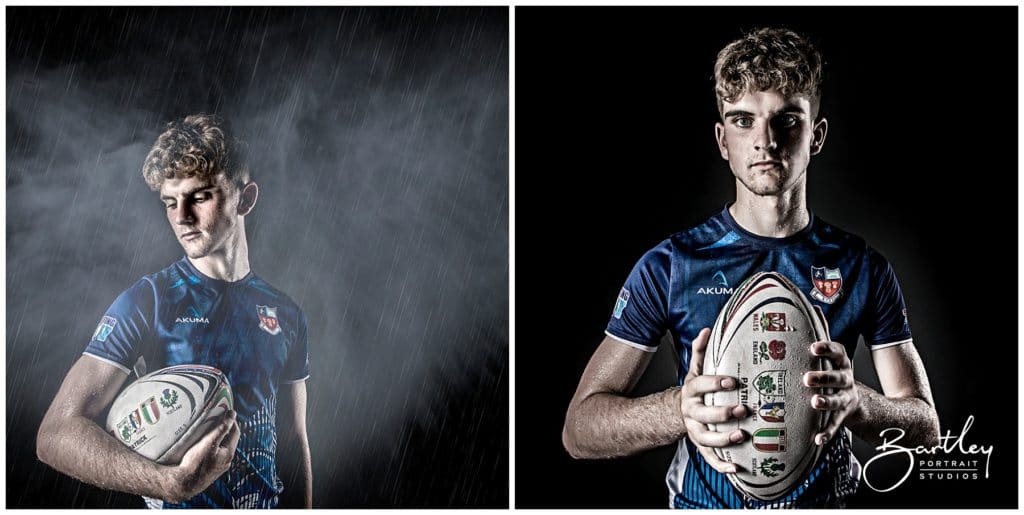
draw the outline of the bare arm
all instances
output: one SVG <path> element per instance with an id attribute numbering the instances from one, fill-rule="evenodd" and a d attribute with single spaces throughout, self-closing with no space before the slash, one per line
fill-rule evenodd
<path id="1" fill-rule="evenodd" d="M 742 432 L 720 433 L 707 430 L 705 425 L 748 415 L 743 407 L 708 407 L 703 404 L 703 393 L 734 388 L 736 379 L 722 376 L 702 376 L 700 368 L 710 331 L 705 328 L 694 341 L 690 369 L 682 388 L 675 387 L 647 396 L 635 398 L 625 397 L 636 384 L 653 355 L 606 337 L 589 362 L 569 407 L 563 432 L 563 443 L 568 452 L 575 458 L 608 458 L 628 455 L 676 442 L 688 434 L 711 465 L 725 472 L 736 470 L 732 465 L 718 459 L 706 446 L 719 447 L 744 440 Z"/>
<path id="2" fill-rule="evenodd" d="M 624 456 L 679 441 L 686 433 L 680 411 L 679 387 L 638 398 L 628 398 L 624 396 L 631 391 L 652 359 L 653 354 L 631 347 L 606 336 L 588 363 L 568 410 L 563 431 L 563 445 L 574 458 L 606 458 Z"/>
<path id="3" fill-rule="evenodd" d="M 204 488 L 224 471 L 217 472 L 222 462 L 213 460 L 216 450 L 230 444 L 225 471 L 239 436 L 233 412 L 208 435 L 190 449 L 178 467 L 158 464 L 130 450 L 105 431 L 94 421 L 111 403 L 127 376 L 125 372 L 112 365 L 83 355 L 72 367 L 44 417 L 37 436 L 37 454 L 40 460 L 57 470 L 83 481 L 104 488 L 173 501 L 185 500 Z M 223 460 L 224 450 L 217 457 Z"/>
<path id="4" fill-rule="evenodd" d="M 282 425 L 285 433 L 284 438 L 291 440 L 297 440 L 301 454 L 301 473 L 298 480 L 298 484 L 289 486 L 303 490 L 304 507 L 308 509 L 312 508 L 313 490 L 311 456 L 306 420 L 307 391 L 305 381 L 295 382 L 281 386 L 282 414 L 287 418 Z"/>
<path id="5" fill-rule="evenodd" d="M 856 386 L 860 400 L 859 407 L 847 419 L 846 424 L 856 434 L 873 445 L 881 444 L 880 431 L 889 428 L 900 428 L 906 431 L 905 440 L 909 445 L 921 445 L 930 447 L 938 444 L 939 424 L 926 371 L 914 345 L 910 343 L 876 350 L 871 354 L 883 392 L 882 394 L 857 381 Z"/>

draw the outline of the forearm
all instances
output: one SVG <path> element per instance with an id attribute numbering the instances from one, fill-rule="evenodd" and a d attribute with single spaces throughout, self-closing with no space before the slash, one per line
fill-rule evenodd
<path id="1" fill-rule="evenodd" d="M 167 490 L 169 467 L 158 464 L 136 453 L 117 441 L 91 420 L 80 416 L 63 417 L 59 422 L 44 423 L 38 435 L 37 450 L 40 460 L 57 470 L 82 481 L 107 489 L 164 499 L 168 498 Z"/>
<path id="2" fill-rule="evenodd" d="M 302 458 L 301 473 L 299 479 L 300 484 L 298 486 L 304 493 L 304 508 L 309 509 L 313 507 L 312 501 L 313 495 L 313 490 L 311 456 L 309 444 L 306 440 L 301 446 Z"/>
<path id="3" fill-rule="evenodd" d="M 629 398 L 607 393 L 597 393 L 583 399 L 569 410 L 563 431 L 563 443 L 570 454 L 576 458 L 598 459 L 625 456 L 677 442 L 684 436 L 686 431 L 681 414 L 680 388 L 676 387 L 658 393 L 636 398 Z"/>
<path id="4" fill-rule="evenodd" d="M 901 398 L 887 397 L 858 381 L 855 386 L 859 397 L 859 407 L 846 418 L 845 423 L 855 434 L 873 445 L 881 444 L 882 440 L 880 432 L 889 428 L 898 428 L 905 431 L 904 441 L 911 445 L 930 447 L 938 444 L 939 427 L 937 413 L 934 407 L 925 400 L 917 397 L 907 397 Z"/>

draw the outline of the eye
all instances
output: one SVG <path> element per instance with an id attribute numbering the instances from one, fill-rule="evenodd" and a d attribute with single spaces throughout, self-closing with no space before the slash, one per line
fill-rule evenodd
<path id="1" fill-rule="evenodd" d="M 208 192 L 203 192 L 197 194 L 193 196 L 193 202 L 200 203 L 204 201 L 209 199 L 211 196 Z"/>
<path id="2" fill-rule="evenodd" d="M 170 210 L 175 208 L 177 204 L 173 203 L 167 203 L 165 204 L 164 205 L 165 209 Z"/>
<path id="3" fill-rule="evenodd" d="M 749 117 L 740 117 L 734 118 L 733 122 L 737 127 L 742 128 L 751 128 L 753 124 L 753 120 Z"/>
<path id="4" fill-rule="evenodd" d="M 796 126 L 799 122 L 799 118 L 796 116 L 788 114 L 779 116 L 775 120 L 776 126 L 783 128 L 791 128 Z"/>

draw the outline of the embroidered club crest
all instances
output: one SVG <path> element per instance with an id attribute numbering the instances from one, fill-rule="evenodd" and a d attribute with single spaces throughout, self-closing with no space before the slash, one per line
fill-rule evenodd
<path id="1" fill-rule="evenodd" d="M 812 267 L 812 282 L 815 288 L 811 291 L 811 295 L 814 299 L 827 304 L 831 304 L 835 302 L 842 292 L 842 285 L 843 281 L 839 268 L 831 269 L 824 267 Z"/>
<path id="2" fill-rule="evenodd" d="M 259 328 L 273 335 L 279 334 L 281 330 L 276 313 L 276 307 L 263 306 L 257 305 L 257 310 L 260 321 Z"/>

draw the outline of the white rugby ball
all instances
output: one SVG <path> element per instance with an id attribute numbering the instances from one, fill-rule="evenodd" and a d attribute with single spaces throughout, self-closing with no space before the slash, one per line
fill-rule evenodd
<path id="1" fill-rule="evenodd" d="M 774 500 L 784 496 L 804 480 L 817 462 L 822 450 L 812 439 L 829 423 L 830 412 L 812 409 L 811 398 L 816 393 L 831 393 L 829 389 L 805 387 L 801 380 L 805 372 L 832 369 L 831 361 L 810 354 L 810 344 L 816 341 L 830 340 L 827 323 L 823 315 L 789 279 L 777 272 L 760 272 L 746 280 L 733 294 L 717 318 L 704 358 L 703 371 L 704 375 L 724 375 L 738 378 L 740 383 L 737 389 L 706 394 L 704 403 L 710 406 L 746 405 L 751 414 L 743 419 L 708 426 L 713 431 L 729 432 L 740 429 L 748 436 L 742 443 L 715 449 L 717 456 L 736 465 L 738 473 L 725 475 L 736 488 L 750 497 L 762 500 Z"/>
<path id="2" fill-rule="evenodd" d="M 232 391 L 225 375 L 217 368 L 201 365 L 178 365 L 159 370 L 144 376 L 126 387 L 112 403 L 106 422 L 106 430 L 134 451 L 159 463 L 174 464 L 179 462 L 186 451 L 215 425 L 219 416 L 233 407 Z"/>

